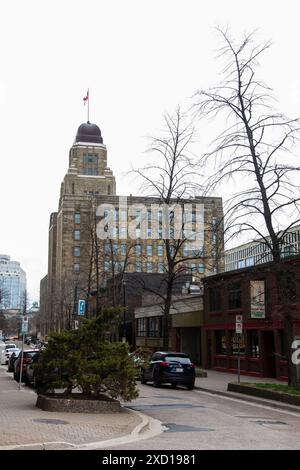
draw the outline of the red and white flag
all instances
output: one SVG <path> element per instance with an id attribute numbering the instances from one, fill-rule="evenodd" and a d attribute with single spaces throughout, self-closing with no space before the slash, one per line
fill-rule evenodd
<path id="1" fill-rule="evenodd" d="M 83 97 L 84 105 L 88 102 L 89 96 L 89 90 L 87 90 L 87 93 L 85 97 Z"/>

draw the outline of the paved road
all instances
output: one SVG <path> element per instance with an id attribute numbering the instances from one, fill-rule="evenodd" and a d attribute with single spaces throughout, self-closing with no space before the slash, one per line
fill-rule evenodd
<path id="1" fill-rule="evenodd" d="M 300 414 L 287 411 L 281 411 L 262 405 L 247 403 L 234 399 L 212 395 L 205 392 L 195 391 L 188 391 L 182 388 L 173 389 L 168 386 L 156 388 L 150 385 L 141 385 L 140 397 L 132 403 L 131 407 L 163 422 L 167 429 L 163 434 L 147 440 L 143 440 L 138 443 L 129 444 L 110 448 L 114 450 L 121 449 L 154 449 L 158 450 L 217 449 L 300 449 Z"/>

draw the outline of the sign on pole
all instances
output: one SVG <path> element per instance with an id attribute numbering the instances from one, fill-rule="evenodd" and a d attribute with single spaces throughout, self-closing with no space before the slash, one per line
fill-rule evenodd
<path id="1" fill-rule="evenodd" d="M 242 334 L 243 330 L 243 316 L 241 315 L 236 315 L 236 326 L 235 324 L 236 328 L 235 329 L 236 333 L 241 334 Z"/>
<path id="2" fill-rule="evenodd" d="M 85 313 L 85 300 L 78 300 L 78 310 L 77 314 L 80 316 L 83 316 Z"/>
<path id="3" fill-rule="evenodd" d="M 28 333 L 28 317 L 26 316 L 25 315 L 22 319 L 21 333 L 23 334 L 23 335 Z"/>
<path id="4" fill-rule="evenodd" d="M 236 315 L 236 321 L 235 330 L 237 335 L 238 343 L 238 384 L 240 384 L 240 336 L 243 332 L 243 316 L 241 315 Z"/>

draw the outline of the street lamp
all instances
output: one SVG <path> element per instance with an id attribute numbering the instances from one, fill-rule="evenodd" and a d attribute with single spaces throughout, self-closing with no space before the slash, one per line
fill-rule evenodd
<path id="1" fill-rule="evenodd" d="M 122 281 L 123 289 L 123 333 L 122 342 L 126 342 L 126 321 L 125 317 L 126 305 L 126 281 L 124 277 Z"/>

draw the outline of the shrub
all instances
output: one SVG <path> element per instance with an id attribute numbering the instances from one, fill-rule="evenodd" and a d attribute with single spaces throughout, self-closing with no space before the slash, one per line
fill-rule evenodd
<path id="1" fill-rule="evenodd" d="M 45 349 L 41 353 L 41 358 L 36 368 L 36 375 L 40 392 L 49 391 L 53 393 L 57 388 L 64 388 L 66 394 L 72 393 L 73 388 L 78 388 L 86 396 L 98 398 L 104 393 L 112 398 L 121 398 L 127 402 L 138 396 L 135 377 L 135 369 L 131 359 L 128 354 L 128 343 L 112 342 L 105 339 L 108 326 L 119 313 L 117 309 L 105 309 L 95 320 L 82 320 L 78 330 L 65 331 L 59 334 L 52 334 Z"/>

